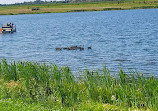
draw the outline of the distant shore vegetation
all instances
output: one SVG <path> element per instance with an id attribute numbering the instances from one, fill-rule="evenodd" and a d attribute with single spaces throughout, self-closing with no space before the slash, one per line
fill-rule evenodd
<path id="1" fill-rule="evenodd" d="M 158 78 L 151 76 L 147 77 L 142 74 L 135 72 L 131 72 L 130 74 L 126 74 L 122 69 L 116 75 L 112 75 L 106 66 L 103 67 L 102 70 L 94 71 L 87 70 L 82 72 L 79 72 L 77 76 L 74 75 L 68 67 L 59 67 L 54 64 L 49 65 L 44 63 L 17 61 L 7 62 L 7 59 L 2 59 L 0 63 L 0 110 L 3 111 L 16 111 L 18 110 L 25 111 L 23 110 L 44 111 L 58 110 L 63 111 L 68 110 L 91 111 L 140 111 L 158 111 Z"/>
<path id="2" fill-rule="evenodd" d="M 2 15 L 6 15 L 25 14 L 31 14 L 50 13 L 59 13 L 72 12 L 76 12 L 93 11 L 99 11 L 114 10 L 118 10 L 137 9 L 143 9 L 154 8 L 158 8 L 158 1 L 156 0 L 75 0 L 57 1 L 45 1 L 37 0 L 33 2 L 15 3 L 17 4 L 5 5 L 0 5 L 0 14 Z M 39 10 L 32 10 L 32 8 L 37 8 L 38 6 Z"/>

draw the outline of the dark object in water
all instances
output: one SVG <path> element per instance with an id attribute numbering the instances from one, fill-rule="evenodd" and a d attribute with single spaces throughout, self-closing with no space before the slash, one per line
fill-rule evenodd
<path id="1" fill-rule="evenodd" d="M 63 50 L 61 49 L 66 50 L 78 50 L 79 48 L 80 51 L 84 50 L 84 48 L 79 46 L 73 46 L 69 47 L 65 47 L 61 48 L 56 48 L 56 50 Z"/>
<path id="2" fill-rule="evenodd" d="M 92 49 L 89 45 L 88 49 Z"/>
<path id="3" fill-rule="evenodd" d="M 56 50 L 62 50 L 62 48 L 56 48 Z"/>
<path id="4" fill-rule="evenodd" d="M 80 49 L 79 47 L 80 51 L 84 50 L 84 48 L 80 47 Z"/>
<path id="5" fill-rule="evenodd" d="M 72 47 L 67 47 L 62 49 L 69 50 L 78 50 L 76 49 L 84 50 L 84 48 L 79 46 L 70 46 Z"/>

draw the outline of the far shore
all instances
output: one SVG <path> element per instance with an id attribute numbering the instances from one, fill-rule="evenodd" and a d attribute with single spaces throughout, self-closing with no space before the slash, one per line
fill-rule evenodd
<path id="1" fill-rule="evenodd" d="M 0 15 L 9 15 L 26 14 L 32 14 L 49 13 L 60 13 L 73 12 L 77 12 L 94 11 L 100 11 L 117 10 L 121 10 L 138 9 L 145 9 L 158 8 L 158 1 L 150 0 L 151 1 L 146 1 L 128 2 L 98 2 L 80 3 L 62 3 L 54 4 L 56 3 L 49 4 L 31 5 L 20 5 L 16 6 L 12 5 L 6 6 L 0 6 Z M 31 9 L 35 7 L 37 7 L 41 8 L 38 10 L 34 10 L 34 11 Z"/>

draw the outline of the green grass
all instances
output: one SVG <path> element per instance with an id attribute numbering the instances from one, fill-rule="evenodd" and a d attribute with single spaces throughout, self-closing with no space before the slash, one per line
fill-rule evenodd
<path id="1" fill-rule="evenodd" d="M 108 111 L 133 110 L 137 109 L 142 110 L 151 110 L 155 111 L 158 110 L 158 79 L 154 77 L 144 77 L 143 75 L 136 72 L 131 72 L 131 74 L 127 74 L 121 70 L 118 72 L 117 76 L 111 75 L 109 70 L 104 66 L 102 71 L 85 71 L 80 74 L 80 76 L 76 77 L 72 74 L 70 69 L 67 67 L 58 67 L 52 63 L 52 65 L 42 64 L 35 62 L 25 62 L 21 61 L 17 62 L 9 62 L 8 63 L 6 59 L 2 59 L 0 63 L 0 110 L 4 110 L 9 111 L 11 110 L 16 111 L 18 109 L 22 111 L 29 110 L 44 110 L 48 111 L 53 110 L 92 110 L 97 111 L 110 110 Z"/>
<path id="2" fill-rule="evenodd" d="M 0 15 L 6 15 L 23 14 L 32 14 L 49 13 L 57 13 L 72 12 L 89 11 L 97 11 L 114 10 L 118 10 L 135 9 L 153 8 L 158 8 L 158 1 L 154 0 L 126 0 L 122 1 L 119 1 L 121 2 L 115 1 L 111 1 L 97 2 L 93 2 L 75 3 L 52 3 L 48 4 L 26 5 L 16 5 L 18 6 L 12 5 L 4 6 L 0 6 Z M 34 7 L 40 7 L 40 10 L 36 11 L 34 11 L 30 10 Z"/>

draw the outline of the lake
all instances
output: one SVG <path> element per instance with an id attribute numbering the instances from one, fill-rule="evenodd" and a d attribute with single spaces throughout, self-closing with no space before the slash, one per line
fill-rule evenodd
<path id="1" fill-rule="evenodd" d="M 117 72 L 121 68 L 128 71 L 132 70 L 147 74 L 153 74 L 158 76 L 158 13 L 158 9 L 141 9 L 137 10 L 127 10 L 88 12 L 59 13 L 39 14 L 13 15 L 0 15 L 0 23 L 4 24 L 8 22 L 13 22 L 17 28 L 17 32 L 12 34 L 0 34 L 0 57 L 8 60 L 12 60 L 35 61 L 42 63 L 54 63 L 59 66 L 66 66 L 70 67 L 72 71 L 76 71 L 88 69 L 101 69 L 105 64 L 113 72 Z M 61 47 L 70 47 L 75 45 L 79 46 L 84 47 L 84 50 L 71 50 L 67 51 L 67 50 L 58 51 L 54 48 Z M 88 50 L 87 47 L 93 48 Z"/>

